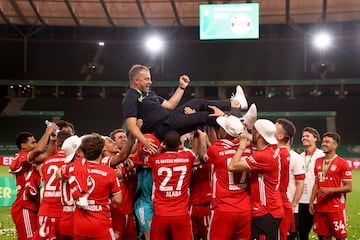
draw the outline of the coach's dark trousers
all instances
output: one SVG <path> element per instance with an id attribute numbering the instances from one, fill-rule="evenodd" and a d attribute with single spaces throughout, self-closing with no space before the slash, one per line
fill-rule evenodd
<path id="1" fill-rule="evenodd" d="M 207 116 L 213 112 L 208 106 L 215 106 L 224 111 L 231 111 L 231 105 L 230 100 L 209 101 L 205 99 L 195 98 L 179 106 L 174 110 L 170 112 L 168 119 L 157 129 L 155 133 L 158 138 L 162 140 L 166 132 L 170 130 L 174 130 L 178 131 L 180 135 L 190 132 L 196 129 L 197 127 L 207 125 L 212 126 L 216 126 L 216 118 Z M 189 107 L 195 110 L 196 112 L 192 114 L 184 114 L 184 107 Z"/>

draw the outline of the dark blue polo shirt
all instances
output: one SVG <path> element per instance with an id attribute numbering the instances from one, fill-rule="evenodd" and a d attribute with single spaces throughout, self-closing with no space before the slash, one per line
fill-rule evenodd
<path id="1" fill-rule="evenodd" d="M 143 124 L 142 129 L 143 133 L 153 133 L 161 125 L 162 125 L 169 115 L 169 111 L 161 106 L 162 103 L 165 99 L 155 94 L 155 92 L 151 91 L 147 93 L 139 92 L 135 89 L 131 88 L 127 91 L 122 103 L 123 112 L 125 119 L 132 117 L 143 120 Z"/>

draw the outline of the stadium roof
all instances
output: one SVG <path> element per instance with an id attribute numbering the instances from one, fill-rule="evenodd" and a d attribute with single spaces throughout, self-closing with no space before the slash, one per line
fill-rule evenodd
<path id="1" fill-rule="evenodd" d="M 234 1 L 230 0 L 225 0 L 221 1 L 215 0 L 198 0 L 194 1 L 188 0 L 2 0 L 0 3 L 0 24 L 10 25 L 49 26 L 70 26 L 75 27 L 79 26 L 98 27 L 140 27 L 149 26 L 156 27 L 197 26 L 199 23 L 199 4 L 237 3 L 244 2 L 252 2 L 251 0 Z M 360 7 L 359 0 L 333 0 L 329 1 L 325 0 L 320 1 L 308 0 L 259 0 L 254 2 L 260 2 L 260 15 L 261 24 L 307 23 L 312 23 L 320 21 L 337 22 L 352 21 L 356 21 L 360 20 Z"/>

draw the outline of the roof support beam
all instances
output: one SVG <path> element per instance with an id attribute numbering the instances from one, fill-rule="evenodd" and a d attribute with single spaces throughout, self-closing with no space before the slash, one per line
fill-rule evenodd
<path id="1" fill-rule="evenodd" d="M 321 20 L 322 18 L 322 23 L 325 23 L 326 22 L 327 14 L 327 0 L 323 0 L 322 12 L 322 16 Z"/>
<path id="2" fill-rule="evenodd" d="M 64 0 L 65 3 L 73 19 L 76 24 L 76 25 L 80 26 L 81 25 L 74 12 L 73 9 L 68 0 Z"/>
<path id="3" fill-rule="evenodd" d="M 38 20 L 40 21 L 42 25 L 47 25 L 43 19 L 40 15 L 33 1 L 32 0 L 28 0 L 32 8 L 36 15 Z"/>
<path id="4" fill-rule="evenodd" d="M 142 6 L 140 2 L 140 0 L 136 0 L 136 2 L 138 9 L 143 21 L 145 26 L 149 26 L 150 25 L 147 20 L 145 16 L 144 12 L 142 8 Z"/>
<path id="5" fill-rule="evenodd" d="M 106 4 L 104 1 L 105 0 L 100 0 L 100 2 L 106 15 L 108 20 L 111 26 L 112 25 L 114 28 L 115 26 L 115 25 L 113 21 L 112 17 L 111 17 Z"/>
<path id="6" fill-rule="evenodd" d="M 21 10 L 15 0 L 11 0 L 9 1 L 15 11 L 17 15 L 22 21 L 24 24 L 25 25 L 31 25 L 27 20 L 23 14 Z"/>
<path id="7" fill-rule="evenodd" d="M 290 22 L 290 0 L 286 0 L 286 4 L 285 9 L 286 13 L 285 11 L 285 18 L 286 24 L 289 24 Z"/>
<path id="8" fill-rule="evenodd" d="M 176 21 L 179 26 L 182 26 L 182 24 L 180 20 L 179 14 L 178 13 L 176 5 L 174 0 L 170 0 L 171 5 L 175 16 Z"/>
<path id="9" fill-rule="evenodd" d="M 8 25 L 13 25 L 5 15 L 2 10 L 2 8 L 0 8 L 0 15 Z"/>

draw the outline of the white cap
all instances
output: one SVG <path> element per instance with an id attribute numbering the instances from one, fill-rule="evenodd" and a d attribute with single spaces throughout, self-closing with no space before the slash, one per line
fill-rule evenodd
<path id="1" fill-rule="evenodd" d="M 274 135 L 275 135 L 276 129 L 276 127 L 274 123 L 269 120 L 265 119 L 259 119 L 255 122 L 254 126 L 258 133 L 264 138 L 267 143 L 272 144 L 277 144 L 278 142 Z"/>
<path id="2" fill-rule="evenodd" d="M 235 137 L 239 137 L 243 130 L 243 125 L 241 122 L 240 118 L 231 115 L 229 116 L 221 116 L 217 117 L 216 121 L 230 136 Z"/>
<path id="3" fill-rule="evenodd" d="M 76 135 L 75 135 L 67 138 L 63 143 L 61 150 L 65 152 L 66 156 L 65 163 L 70 163 L 73 158 L 77 149 L 80 147 L 82 139 Z"/>

